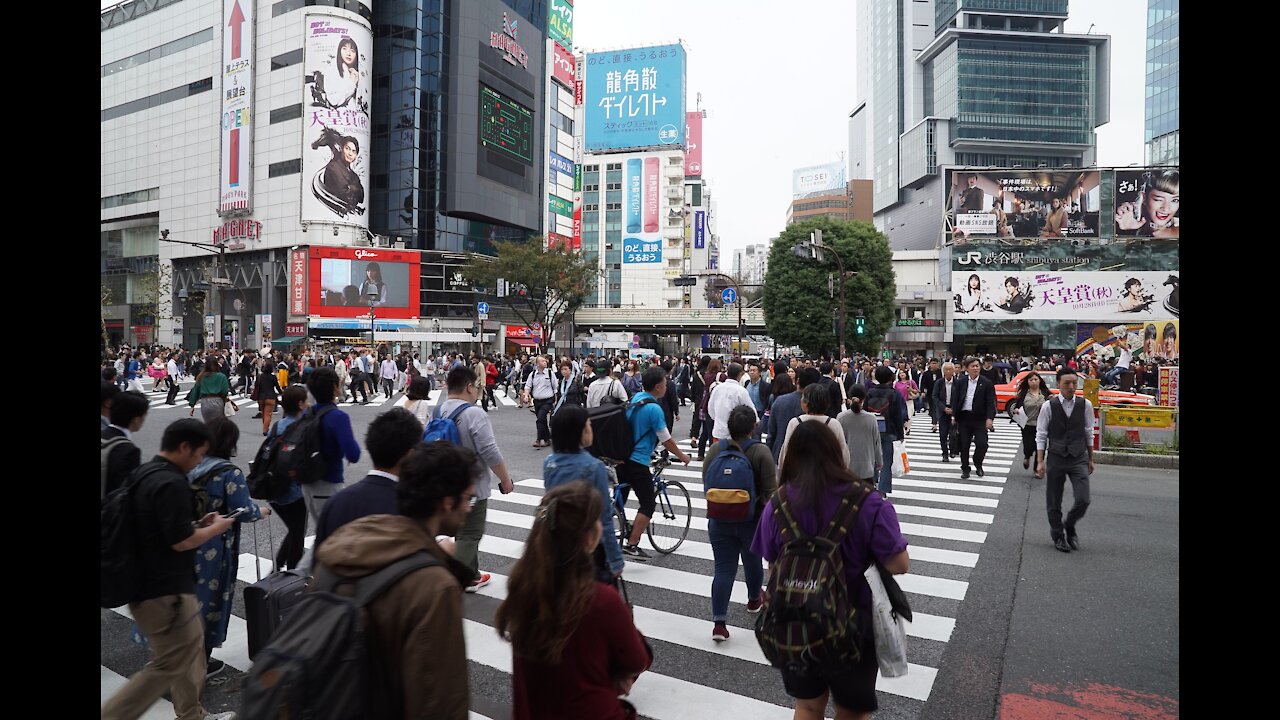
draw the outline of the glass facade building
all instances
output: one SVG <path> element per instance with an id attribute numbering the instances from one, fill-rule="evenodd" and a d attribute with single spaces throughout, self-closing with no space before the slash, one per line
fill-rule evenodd
<path id="1" fill-rule="evenodd" d="M 1146 144 L 1146 163 L 1154 165 L 1179 164 L 1179 0 L 1149 0 L 1147 18 L 1145 115 L 1144 139 Z"/>

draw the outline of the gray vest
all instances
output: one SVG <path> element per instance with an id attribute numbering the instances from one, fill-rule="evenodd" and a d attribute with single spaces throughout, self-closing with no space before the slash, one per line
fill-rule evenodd
<path id="1" fill-rule="evenodd" d="M 1067 461 L 1078 461 L 1088 454 L 1088 445 L 1083 435 L 1085 424 L 1085 406 L 1083 398 L 1077 397 L 1075 401 L 1076 405 L 1070 417 L 1066 418 L 1060 395 L 1055 397 L 1048 403 L 1053 406 L 1048 428 L 1047 453 Z"/>

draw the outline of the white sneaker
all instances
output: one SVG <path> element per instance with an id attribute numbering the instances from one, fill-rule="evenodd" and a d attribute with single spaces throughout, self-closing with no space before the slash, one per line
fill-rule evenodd
<path id="1" fill-rule="evenodd" d="M 237 714 L 233 711 L 226 711 L 228 712 L 216 713 L 206 713 L 204 720 L 235 720 Z"/>

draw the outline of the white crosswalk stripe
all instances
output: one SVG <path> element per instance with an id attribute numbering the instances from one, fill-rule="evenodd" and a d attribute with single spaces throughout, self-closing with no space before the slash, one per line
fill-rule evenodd
<path id="1" fill-rule="evenodd" d="M 670 555 L 657 554 L 648 563 L 628 562 L 625 573 L 638 627 L 648 638 L 660 642 L 659 653 L 679 653 L 679 662 L 643 674 L 629 697 L 643 717 L 659 719 L 701 717 L 790 718 L 794 712 L 775 672 L 769 669 L 753 636 L 752 617 L 746 614 L 747 591 L 740 569 L 730 591 L 730 642 L 714 643 L 710 637 L 709 601 L 714 555 L 708 537 L 701 462 L 674 466 L 667 470 L 668 480 L 680 482 L 690 493 L 690 532 L 679 548 Z M 968 576 L 977 563 L 1006 485 L 1025 481 L 1027 473 L 1020 468 L 1020 438 L 1009 432 L 992 438 L 986 477 L 961 480 L 959 462 L 938 463 L 938 440 L 926 427 L 923 437 L 907 438 L 913 471 L 895 480 L 891 501 L 910 544 L 911 572 L 896 579 L 917 608 L 906 630 L 918 655 L 906 676 L 876 682 L 881 704 L 896 716 L 915 717 L 930 696 L 938 670 L 931 664 L 940 661 L 955 629 L 957 612 L 968 591 Z M 524 541 L 544 492 L 541 478 L 520 479 L 511 495 L 492 494 L 488 504 L 486 534 L 480 542 L 481 569 L 491 573 L 491 583 L 467 600 L 468 611 L 464 626 L 469 661 L 506 674 L 511 671 L 511 648 L 492 628 L 492 612 L 507 595 L 507 577 L 513 564 L 524 553 Z M 227 641 L 213 655 L 239 671 L 249 669 L 246 626 L 242 617 L 232 615 Z M 270 550 L 262 548 L 257 555 L 245 537 L 237 575 L 242 583 L 271 570 Z M 104 667 L 102 689 L 104 699 L 124 680 Z M 146 717 L 172 716 L 171 706 L 161 700 Z M 637 507 L 634 496 L 626 506 L 632 518 Z M 692 444 L 686 439 L 677 442 L 686 450 Z M 687 668 L 677 675 L 671 667 Z M 127 617 L 127 607 L 115 611 Z"/>

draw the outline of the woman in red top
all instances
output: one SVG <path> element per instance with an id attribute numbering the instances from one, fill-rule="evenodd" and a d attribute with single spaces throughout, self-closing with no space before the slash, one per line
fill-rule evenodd
<path id="1" fill-rule="evenodd" d="M 638 676 L 652 664 L 652 652 L 632 621 L 629 609 L 613 586 L 596 582 L 592 554 L 603 532 L 600 519 L 604 504 L 598 492 L 582 480 L 556 487 L 543 497 L 522 558 L 516 562 L 508 581 L 507 596 L 495 614 L 497 632 L 513 645 L 513 720 L 624 720 L 635 717 L 635 709 L 617 697 L 628 692 Z"/>
<path id="2" fill-rule="evenodd" d="M 498 380 L 499 372 L 496 362 L 491 358 L 485 360 L 486 388 L 489 404 L 497 406 L 496 398 L 494 394 Z"/>

